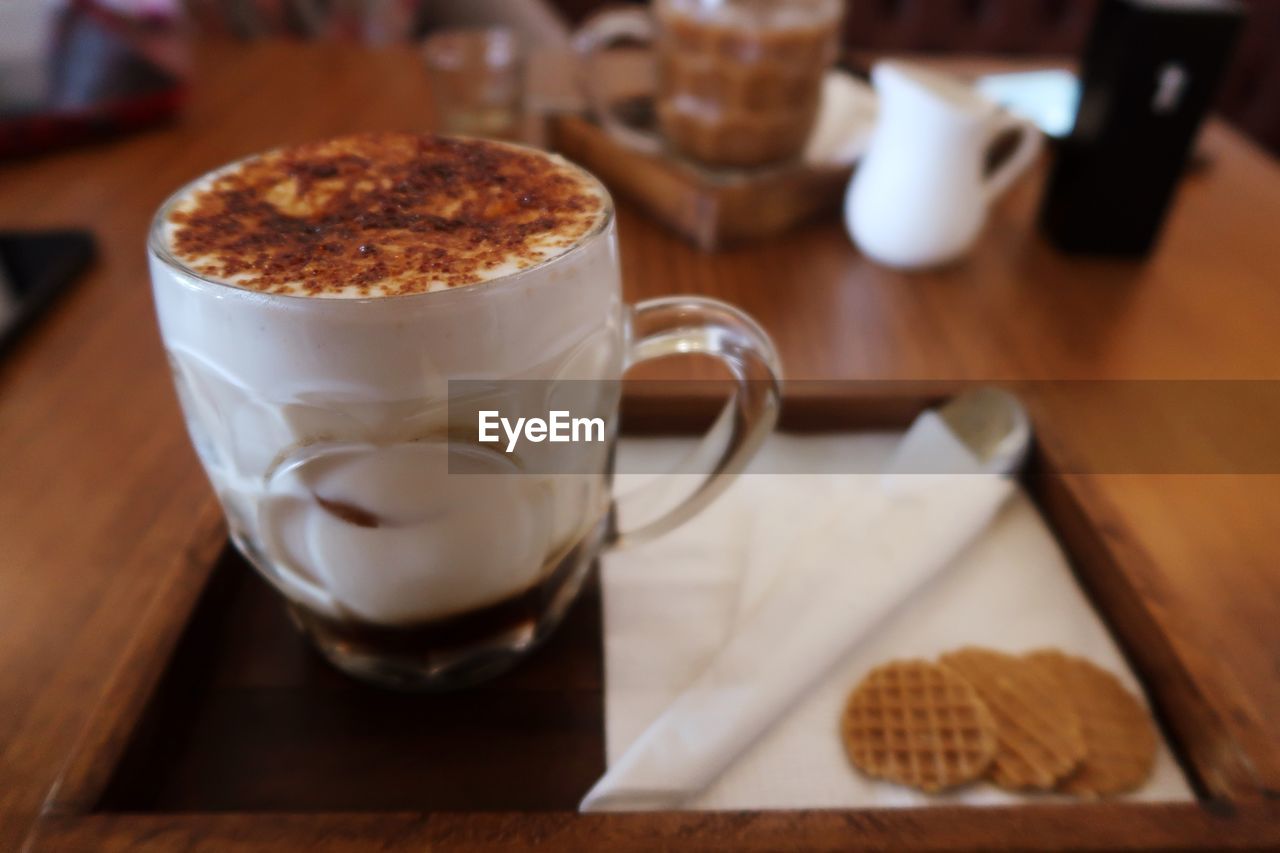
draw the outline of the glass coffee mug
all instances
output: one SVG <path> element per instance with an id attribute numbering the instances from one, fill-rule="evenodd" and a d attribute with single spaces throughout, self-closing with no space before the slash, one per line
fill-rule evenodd
<path id="1" fill-rule="evenodd" d="M 841 0 L 654 0 L 651 12 L 636 8 L 607 10 L 589 19 L 573 37 L 583 70 L 582 85 L 595 116 L 609 133 L 628 146 L 651 153 L 669 147 L 703 164 L 720 167 L 756 167 L 795 159 L 801 155 L 819 114 L 823 76 L 837 57 Z M 661 135 L 627 125 L 617 117 L 601 86 L 602 77 L 592 68 L 596 53 L 621 40 L 652 43 L 657 63 L 657 89 L 653 100 Z"/>
<path id="2" fill-rule="evenodd" d="M 755 452 L 777 419 L 779 367 L 771 342 L 751 319 L 725 303 L 686 295 L 623 306 L 613 208 L 603 188 L 591 178 L 605 202 L 598 225 L 566 252 L 531 268 L 480 283 L 437 291 L 376 298 L 319 298 L 258 292 L 204 277 L 172 255 L 168 242 L 170 212 L 201 179 L 160 206 L 149 235 L 149 257 L 159 324 L 191 438 L 226 514 L 233 544 L 283 596 L 295 621 L 332 663 L 354 676 L 398 688 L 441 689 L 469 684 L 500 672 L 539 644 L 558 624 L 602 550 L 655 537 L 683 522 L 718 495 Z M 620 378 L 630 366 L 653 358 L 689 353 L 715 356 L 733 373 L 737 389 L 707 437 L 698 487 L 632 530 L 617 526 L 656 501 L 653 490 L 613 500 L 611 485 Z M 609 426 L 604 442 L 580 447 L 567 474 L 548 467 L 530 472 L 499 444 L 481 444 L 457 419 L 457 412 L 501 407 L 512 393 L 544 394 L 547 405 L 571 387 L 577 415 L 597 415 Z M 464 406 L 450 390 L 466 388 Z"/>

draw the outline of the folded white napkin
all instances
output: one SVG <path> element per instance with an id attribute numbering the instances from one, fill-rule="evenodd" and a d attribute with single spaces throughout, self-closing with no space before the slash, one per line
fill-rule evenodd
<path id="1" fill-rule="evenodd" d="M 1015 650 L 1050 644 L 1082 653 L 1134 683 L 1109 637 L 1079 592 L 1051 536 L 1021 493 L 993 529 L 984 530 L 1014 487 L 993 476 L 747 474 L 697 520 L 649 546 L 607 556 L 604 565 L 608 772 L 582 801 L 583 810 L 666 808 L 786 808 L 928 803 L 924 795 L 859 776 L 849 768 L 838 738 L 839 711 L 850 686 L 870 667 L 892 656 L 933 654 L 971 641 Z M 754 470 L 786 471 L 788 461 L 826 457 L 836 470 L 919 469 L 920 453 L 946 447 L 929 440 L 892 458 L 897 439 L 888 435 L 771 438 Z M 1161 799 L 1189 797 L 1189 792 L 1167 751 L 1162 751 L 1155 779 L 1141 794 Z M 678 441 L 639 441 L 622 447 L 622 458 L 673 459 Z M 946 796 L 982 803 L 1018 797 L 985 785 Z M 956 460 L 957 470 L 974 469 L 971 461 Z M 928 467 L 945 470 L 936 458 Z"/>

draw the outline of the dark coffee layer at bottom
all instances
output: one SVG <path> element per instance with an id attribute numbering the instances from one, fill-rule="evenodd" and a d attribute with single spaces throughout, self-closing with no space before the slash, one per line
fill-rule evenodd
<path id="1" fill-rule="evenodd" d="M 388 626 L 352 620 L 336 620 L 291 604 L 289 609 L 296 624 L 315 641 L 322 652 L 338 667 L 358 677 L 408 689 L 448 689 L 473 683 L 500 673 L 550 633 L 574 599 L 605 537 L 607 518 L 589 530 L 578 542 L 558 556 L 555 566 L 535 584 L 511 596 L 479 608 L 407 626 Z"/>

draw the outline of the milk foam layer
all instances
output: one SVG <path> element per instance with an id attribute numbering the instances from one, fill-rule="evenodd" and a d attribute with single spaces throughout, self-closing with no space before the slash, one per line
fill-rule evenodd
<path id="1" fill-rule="evenodd" d="M 511 459 L 488 447 L 448 441 L 448 380 L 616 379 L 622 371 L 624 336 L 615 240 L 611 220 L 550 261 L 482 286 L 367 300 L 297 298 L 212 282 L 165 258 L 156 245 L 166 234 L 162 217 L 153 230 L 151 269 L 158 317 L 192 440 L 228 516 L 233 537 L 263 573 L 294 601 L 330 617 L 405 626 L 497 602 L 528 587 L 608 509 L 605 444 L 583 449 L 600 455 L 597 475 L 516 475 Z M 616 399 L 601 399 L 591 416 L 612 417 Z"/>

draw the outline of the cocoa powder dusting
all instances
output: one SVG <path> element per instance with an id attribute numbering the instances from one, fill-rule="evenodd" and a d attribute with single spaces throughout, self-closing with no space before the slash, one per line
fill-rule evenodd
<path id="1" fill-rule="evenodd" d="M 470 284 L 490 278 L 497 267 L 505 271 L 530 267 L 576 243 L 598 223 L 605 202 L 589 181 L 574 169 L 533 152 L 496 143 L 403 133 L 375 133 L 280 149 L 242 163 L 194 192 L 170 213 L 170 248 L 174 256 L 204 276 L 263 292 L 301 295 L 390 296 Z"/>

